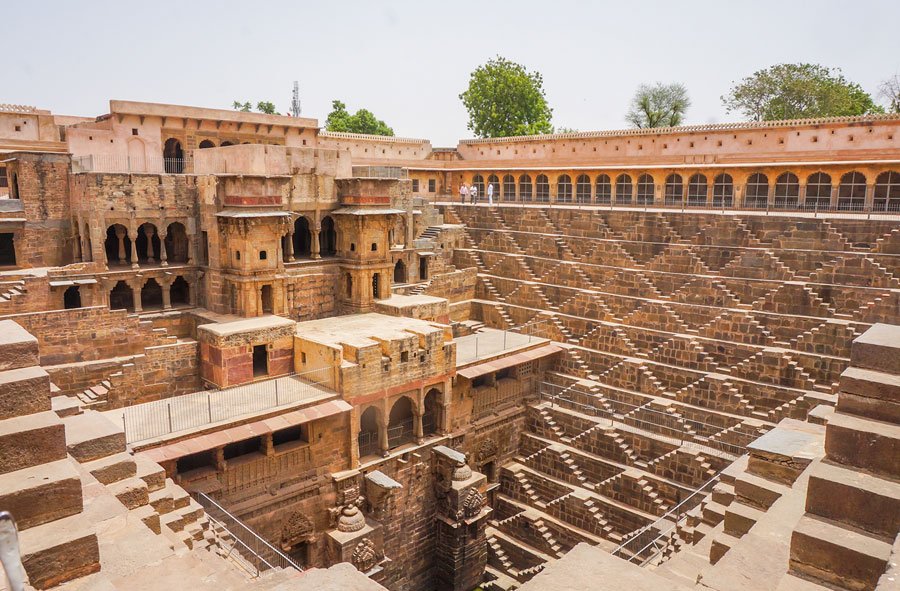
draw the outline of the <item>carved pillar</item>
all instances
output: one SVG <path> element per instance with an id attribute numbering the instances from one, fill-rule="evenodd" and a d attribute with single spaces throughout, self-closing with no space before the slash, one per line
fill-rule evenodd
<path id="1" fill-rule="evenodd" d="M 131 251 L 131 257 L 132 268 L 137 269 L 139 268 L 137 251 L 136 246 L 136 240 L 132 238 Z M 134 225 L 134 223 L 130 224 L 129 234 L 136 238 L 137 234 L 137 229 Z"/>
<path id="2" fill-rule="evenodd" d="M 167 257 L 167 247 L 166 245 L 167 233 L 163 233 L 159 235 L 160 241 L 160 261 L 162 266 L 168 266 Z"/>
<path id="3" fill-rule="evenodd" d="M 162 282 L 161 285 L 162 297 L 163 309 L 171 309 L 171 295 L 170 291 L 171 287 L 171 282 Z"/>
<path id="4" fill-rule="evenodd" d="M 122 264 L 126 263 L 126 253 L 124 239 L 128 231 L 122 226 L 117 224 L 115 228 L 115 235 L 118 241 L 118 262 Z"/>
<path id="5" fill-rule="evenodd" d="M 142 311 L 141 292 L 141 287 L 136 280 L 135 282 L 131 283 L 133 299 L 133 305 L 135 313 L 139 313 Z"/>
<path id="6" fill-rule="evenodd" d="M 424 413 L 420 411 L 414 411 L 413 416 L 414 414 L 413 421 L 414 437 L 418 445 L 424 442 L 424 436 L 423 419 Z"/>
<path id="7" fill-rule="evenodd" d="M 314 231 L 311 232 L 311 259 L 317 259 L 321 258 L 320 253 L 319 235 L 321 228 L 318 222 L 315 227 Z"/>
<path id="8" fill-rule="evenodd" d="M 288 262 L 292 262 L 295 260 L 293 246 L 294 231 L 289 231 L 287 235 L 287 240 L 285 248 L 285 254 Z"/>
<path id="9" fill-rule="evenodd" d="M 154 251 L 153 246 L 152 239 L 154 232 L 154 228 L 151 224 L 146 224 L 143 226 L 147 244 L 147 262 L 151 263 L 155 262 L 154 257 Z"/>

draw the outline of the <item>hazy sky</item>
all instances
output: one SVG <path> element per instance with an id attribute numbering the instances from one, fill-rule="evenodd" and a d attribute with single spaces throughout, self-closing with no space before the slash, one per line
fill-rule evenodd
<path id="1" fill-rule="evenodd" d="M 274 101 L 280 112 L 288 110 L 293 79 L 300 80 L 304 116 L 317 117 L 323 125 L 333 99 L 340 98 L 353 110 L 365 106 L 393 127 L 398 136 L 430 138 L 436 146 L 449 146 L 470 135 L 466 114 L 458 98 L 474 68 L 497 53 L 541 72 L 555 125 L 587 130 L 622 128 L 629 99 L 640 82 L 679 81 L 686 84 L 693 102 L 685 123 L 706 123 L 738 119 L 726 113 L 719 100 L 733 82 L 771 64 L 788 61 L 809 61 L 842 68 L 845 75 L 874 94 L 880 81 L 900 70 L 900 4 L 897 0 L 813 1 L 639 1 L 597 2 L 556 0 L 503 2 L 490 0 L 314 2 L 220 1 L 37 1 L 3 2 L 4 71 L 0 80 L 0 102 L 31 104 L 61 114 L 96 116 L 107 112 L 109 98 L 228 108 L 234 99 Z"/>

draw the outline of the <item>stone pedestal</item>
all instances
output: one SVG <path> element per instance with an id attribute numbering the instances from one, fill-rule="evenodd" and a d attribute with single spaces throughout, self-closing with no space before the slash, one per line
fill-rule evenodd
<path id="1" fill-rule="evenodd" d="M 435 579 L 438 591 L 469 591 L 481 583 L 487 562 L 487 552 L 485 528 L 491 509 L 484 503 L 488 481 L 484 475 L 473 471 L 467 464 L 465 455 L 445 446 L 438 446 L 433 449 L 434 457 L 433 467 L 436 496 L 438 500 L 438 508 L 436 518 Z"/>

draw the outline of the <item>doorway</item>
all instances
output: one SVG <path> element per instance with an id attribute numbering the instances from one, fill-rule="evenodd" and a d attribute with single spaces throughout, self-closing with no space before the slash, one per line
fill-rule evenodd
<path id="1" fill-rule="evenodd" d="M 259 377 L 268 375 L 268 361 L 267 346 L 263 343 L 262 345 L 253 345 L 252 361 L 253 365 L 253 373 L 254 377 Z"/>

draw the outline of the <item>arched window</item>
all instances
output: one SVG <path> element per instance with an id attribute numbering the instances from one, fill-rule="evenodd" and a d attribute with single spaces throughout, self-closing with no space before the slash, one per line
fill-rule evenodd
<path id="1" fill-rule="evenodd" d="M 141 307 L 146 310 L 161 309 L 163 305 L 162 296 L 162 289 L 160 284 L 153 278 L 148 278 L 141 289 L 140 295 L 141 301 Z"/>
<path id="2" fill-rule="evenodd" d="M 108 265 L 113 263 L 126 264 L 130 261 L 131 255 L 131 250 L 133 246 L 126 227 L 120 224 L 113 224 L 107 228 L 107 236 L 104 245 Z"/>
<path id="3" fill-rule="evenodd" d="M 651 175 L 644 173 L 639 176 L 637 182 L 636 203 L 646 205 L 653 204 L 654 200 L 654 193 L 655 185 L 653 177 Z"/>
<path id="4" fill-rule="evenodd" d="M 572 202 L 572 187 L 571 178 L 567 175 L 563 174 L 558 177 L 557 182 L 557 202 Z"/>
<path id="5" fill-rule="evenodd" d="M 716 176 L 714 180 L 713 193 L 713 205 L 716 207 L 731 207 L 733 204 L 734 188 L 732 176 L 726 173 L 723 173 Z"/>
<path id="6" fill-rule="evenodd" d="M 164 168 L 165 172 L 179 174 L 184 172 L 184 163 L 183 152 L 181 144 L 176 138 L 170 138 L 165 141 L 163 154 L 164 162 Z"/>
<path id="7" fill-rule="evenodd" d="M 220 145 L 221 147 L 225 147 L 234 145 L 234 143 L 226 140 L 227 141 L 223 141 Z"/>
<path id="8" fill-rule="evenodd" d="M 549 202 L 550 194 L 550 187 L 548 177 L 545 175 L 541 174 L 536 177 L 536 201 L 543 202 Z"/>
<path id="9" fill-rule="evenodd" d="M 394 283 L 402 284 L 407 282 L 407 276 L 406 265 L 402 260 L 398 260 L 395 265 L 393 276 Z"/>
<path id="10" fill-rule="evenodd" d="M 499 179 L 496 175 L 492 174 L 488 178 L 488 185 L 493 187 L 493 198 L 499 199 L 500 192 L 500 188 Z M 484 193 L 485 197 L 487 196 L 487 193 Z"/>
<path id="11" fill-rule="evenodd" d="M 744 202 L 746 207 L 751 208 L 759 208 L 764 209 L 767 207 L 769 187 L 767 176 L 761 173 L 755 173 L 749 177 L 747 182 Z"/>
<path id="12" fill-rule="evenodd" d="M 708 195 L 708 181 L 706 176 L 697 172 L 689 178 L 688 189 L 687 202 L 689 206 L 706 206 Z"/>
<path id="13" fill-rule="evenodd" d="M 590 203 L 591 199 L 591 181 L 589 176 L 585 174 L 580 174 L 576 180 L 576 201 L 579 203 Z"/>
<path id="14" fill-rule="evenodd" d="M 792 209 L 798 207 L 799 195 L 800 191 L 798 178 L 794 173 L 788 172 L 784 172 L 776 178 L 775 193 L 775 208 L 784 209 Z"/>
<path id="15" fill-rule="evenodd" d="M 294 257 L 311 257 L 311 247 L 312 237 L 309 220 L 305 216 L 300 216 L 294 221 L 293 244 L 292 242 Z"/>
<path id="16" fill-rule="evenodd" d="M 190 288 L 188 282 L 181 276 L 177 276 L 170 287 L 170 303 L 174 305 L 177 304 L 182 304 L 186 305 L 190 303 Z"/>
<path id="17" fill-rule="evenodd" d="M 381 451 L 379 433 L 379 423 L 380 423 L 378 410 L 374 407 L 370 405 L 362 414 L 360 418 L 360 429 L 358 437 L 359 455 L 361 457 L 369 455 L 378 455 Z"/>
<path id="18" fill-rule="evenodd" d="M 608 204 L 611 203 L 612 191 L 612 186 L 610 177 L 606 174 L 602 174 L 597 177 L 595 183 L 595 201 L 598 203 L 604 203 Z"/>
<path id="19" fill-rule="evenodd" d="M 147 222 L 140 225 L 137 230 L 137 235 L 135 238 L 135 247 L 137 251 L 138 258 L 140 262 L 154 263 L 157 259 L 160 253 L 160 241 L 156 226 L 151 223 Z"/>
<path id="20" fill-rule="evenodd" d="M 900 211 L 900 172 L 892 171 L 888 171 L 877 175 L 874 193 L 874 208 L 881 211 Z"/>
<path id="21" fill-rule="evenodd" d="M 515 178 L 512 174 L 508 174 L 503 177 L 503 196 L 504 200 L 509 201 L 514 201 L 516 198 L 516 183 Z"/>
<path id="22" fill-rule="evenodd" d="M 854 171 L 847 173 L 841 177 L 841 181 L 838 192 L 838 209 L 862 210 L 865 204 L 866 188 L 866 180 L 863 174 Z"/>
<path id="23" fill-rule="evenodd" d="M 472 185 L 476 187 L 478 197 L 481 198 L 485 196 L 485 186 L 483 177 L 479 174 L 473 175 Z"/>
<path id="24" fill-rule="evenodd" d="M 829 208 L 831 204 L 832 188 L 832 180 L 829 174 L 818 172 L 808 176 L 805 195 L 805 207 L 809 209 Z"/>
<path id="25" fill-rule="evenodd" d="M 115 285 L 111 291 L 109 297 L 110 309 L 125 309 L 132 312 L 134 309 L 133 289 L 124 281 L 120 280 Z"/>
<path id="26" fill-rule="evenodd" d="M 211 148 L 215 147 L 215 143 L 210 140 L 206 139 L 206 140 L 201 141 L 199 145 L 199 149 L 204 149 Z"/>
<path id="27" fill-rule="evenodd" d="M 519 193 L 522 201 L 531 201 L 533 194 L 533 189 L 532 180 L 530 175 L 524 174 L 519 177 Z"/>
<path id="28" fill-rule="evenodd" d="M 633 191 L 632 178 L 627 174 L 621 174 L 616 178 L 615 199 L 617 204 L 631 204 Z"/>
<path id="29" fill-rule="evenodd" d="M 426 393 L 423 406 L 424 410 L 422 418 L 423 436 L 430 436 L 438 433 L 440 426 L 440 418 L 442 409 L 440 402 L 440 392 L 433 388 Z"/>
<path id="30" fill-rule="evenodd" d="M 168 263 L 186 263 L 189 258 L 189 242 L 185 227 L 181 222 L 172 222 L 167 226 L 165 238 L 165 243 L 167 259 Z"/>
<path id="31" fill-rule="evenodd" d="M 679 206 L 683 204 L 683 182 L 682 177 L 678 174 L 671 174 L 666 178 L 665 189 L 665 205 L 677 205 Z"/>

